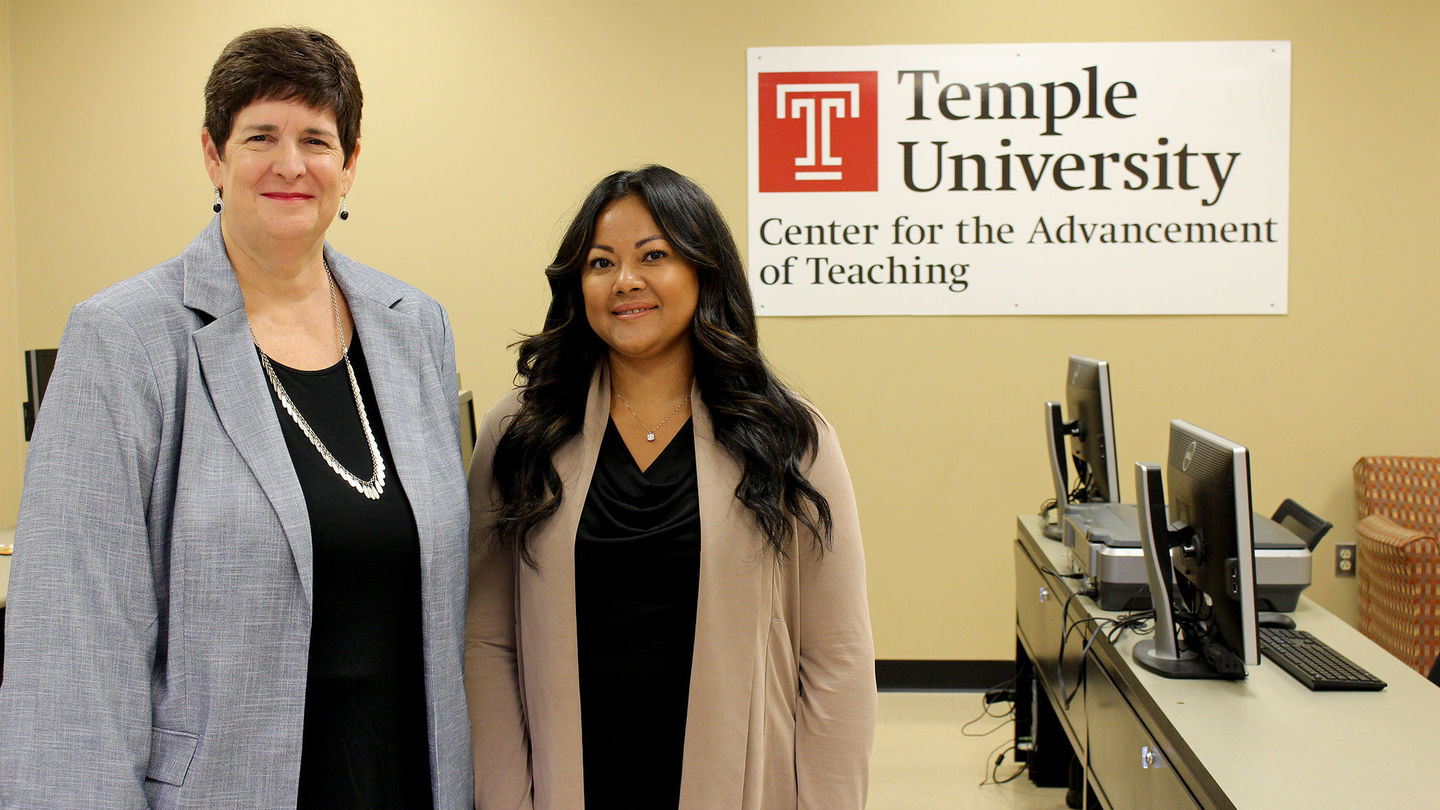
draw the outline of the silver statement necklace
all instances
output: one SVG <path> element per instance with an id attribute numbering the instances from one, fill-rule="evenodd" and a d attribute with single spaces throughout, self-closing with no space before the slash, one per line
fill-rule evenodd
<path id="1" fill-rule="evenodd" d="M 320 454 L 329 467 L 352 487 L 369 499 L 378 500 L 385 488 L 385 465 L 367 417 L 357 379 L 348 357 L 348 348 L 344 343 L 335 285 L 327 264 L 324 265 L 343 361 L 347 371 L 358 414 L 371 455 L 373 474 L 369 480 L 362 480 L 344 467 L 331 453 L 304 418 L 286 392 L 269 359 L 255 338 L 252 326 L 250 331 L 268 378 L 285 410 Z"/>
<path id="2" fill-rule="evenodd" d="M 617 391 L 616 396 L 625 408 L 627 409 L 646 432 L 646 440 L 653 443 L 656 439 L 656 432 L 683 408 L 689 401 L 691 397 L 687 396 L 681 400 L 670 414 L 666 417 L 652 429 L 646 426 L 644 422 L 623 397 Z"/>

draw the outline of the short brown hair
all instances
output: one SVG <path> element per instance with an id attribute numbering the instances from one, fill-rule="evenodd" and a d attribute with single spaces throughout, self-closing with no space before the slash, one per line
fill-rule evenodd
<path id="1" fill-rule="evenodd" d="M 231 41 L 216 60 L 205 88 L 204 125 L 222 158 L 237 113 L 247 105 L 262 100 L 297 101 L 318 110 L 328 111 L 335 117 L 344 160 L 348 163 L 360 136 L 362 92 L 354 64 L 347 52 L 330 36 L 312 29 L 297 27 L 276 27 L 248 31 Z"/>

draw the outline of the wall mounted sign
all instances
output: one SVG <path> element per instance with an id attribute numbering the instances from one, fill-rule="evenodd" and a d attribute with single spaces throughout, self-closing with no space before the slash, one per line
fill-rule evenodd
<path id="1" fill-rule="evenodd" d="M 1290 94 L 1289 42 L 1153 43 L 756 48 L 748 50 L 749 150 L 749 275 L 760 315 L 1286 313 Z"/>

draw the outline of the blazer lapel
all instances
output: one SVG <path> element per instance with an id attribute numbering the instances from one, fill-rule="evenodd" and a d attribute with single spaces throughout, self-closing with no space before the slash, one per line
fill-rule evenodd
<path id="1" fill-rule="evenodd" d="M 750 726 L 755 722 L 753 704 L 757 644 L 767 637 L 770 612 L 767 572 L 772 571 L 772 560 L 747 509 L 734 496 L 742 470 L 728 452 L 716 442 L 711 422 L 697 385 L 691 389 L 702 543 L 699 588 L 683 770 L 681 807 L 741 807 L 745 781 L 737 776 L 746 773 Z"/>
<path id="2" fill-rule="evenodd" d="M 583 777 L 581 709 L 578 674 L 578 640 L 575 581 L 575 537 L 609 417 L 610 390 L 607 369 L 603 361 L 592 377 L 581 434 L 563 445 L 554 455 L 554 464 L 565 488 L 560 508 L 534 539 L 538 571 L 517 563 L 517 573 L 521 580 L 520 624 L 523 632 L 520 642 L 528 684 L 533 676 L 536 685 L 527 696 L 528 710 L 545 718 L 531 725 L 535 748 L 549 754 L 535 759 L 535 807 L 578 807 L 583 805 Z"/>
<path id="3" fill-rule="evenodd" d="M 437 386 L 436 375 L 425 373 L 429 366 L 429 347 L 406 340 L 424 333 L 417 314 L 393 308 L 402 299 L 397 289 L 385 290 L 349 272 L 352 262 L 330 251 L 330 266 L 350 308 L 357 334 L 362 341 L 376 399 L 397 476 L 413 502 L 432 489 L 431 460 L 426 452 L 424 439 L 427 433 L 422 420 L 444 416 L 427 412 L 425 402 L 441 402 L 458 397 L 458 391 L 440 392 L 430 390 Z M 412 508 L 420 539 L 422 570 L 428 570 L 434 550 L 435 531 L 433 510 Z"/>
<path id="4" fill-rule="evenodd" d="M 217 217 L 185 252 L 185 304 L 214 319 L 192 335 L 208 397 L 221 425 L 272 504 L 292 550 L 307 602 L 313 604 L 313 557 L 310 526 L 304 498 L 289 455 L 250 332 L 242 295 L 225 252 Z"/>

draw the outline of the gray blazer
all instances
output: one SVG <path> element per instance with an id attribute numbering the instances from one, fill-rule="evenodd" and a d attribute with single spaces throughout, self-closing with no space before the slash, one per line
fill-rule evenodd
<path id="1" fill-rule="evenodd" d="M 225 252 L 217 218 L 180 256 L 119 284 L 74 307 L 28 455 L 7 610 L 5 670 L 0 692 L 0 806 L 7 808 L 276 808 L 296 806 L 314 576 L 307 510 L 250 336 L 242 296 Z M 468 509 L 460 454 L 453 339 L 443 307 L 417 290 L 338 254 L 326 245 L 326 258 L 353 311 L 398 475 L 412 503 L 420 540 L 430 759 L 437 809 L 471 806 L 472 758 L 462 679 Z"/>

